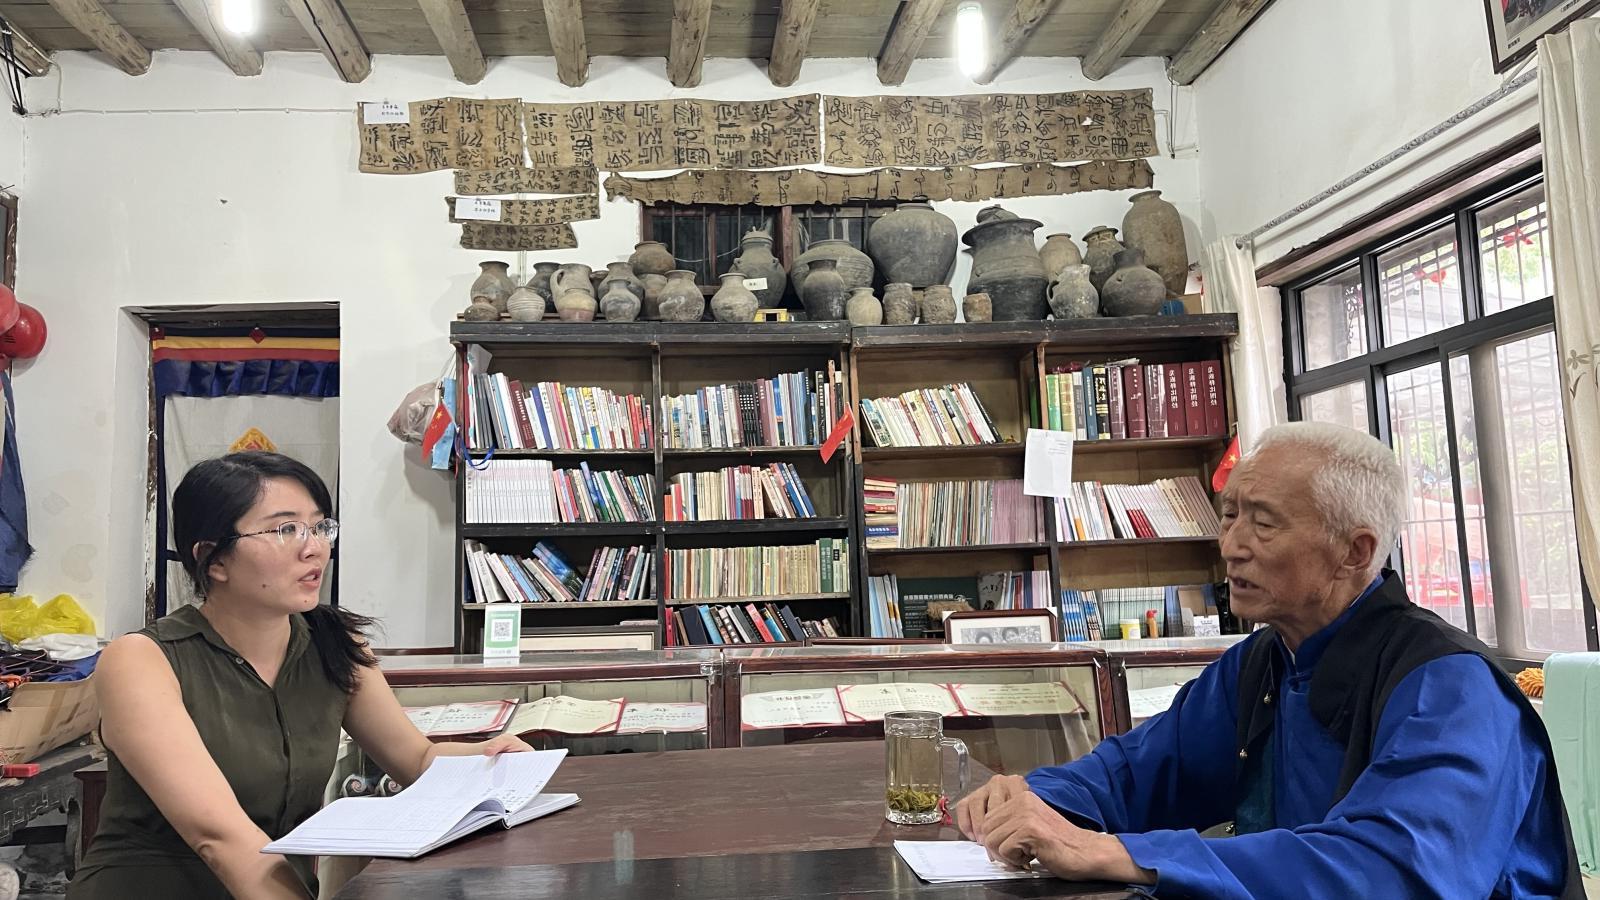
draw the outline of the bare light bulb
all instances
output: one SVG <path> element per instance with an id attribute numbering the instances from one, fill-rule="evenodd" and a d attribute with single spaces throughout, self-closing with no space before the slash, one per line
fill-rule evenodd
<path id="1" fill-rule="evenodd" d="M 245 36 L 254 33 L 257 27 L 257 13 L 255 0 L 221 0 L 221 17 L 224 28 L 235 35 Z"/>
<path id="2" fill-rule="evenodd" d="M 956 54 L 960 70 L 970 78 L 976 78 L 982 73 L 988 62 L 987 36 L 983 9 L 977 2 L 964 2 L 957 8 L 955 33 L 956 43 Z"/>

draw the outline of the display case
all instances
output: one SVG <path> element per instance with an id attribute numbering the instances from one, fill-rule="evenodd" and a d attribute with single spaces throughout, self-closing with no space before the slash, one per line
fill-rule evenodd
<path id="1" fill-rule="evenodd" d="M 883 739 L 882 714 L 899 709 L 932 709 L 944 715 L 944 732 L 965 742 L 973 758 L 997 773 L 1021 774 L 1039 766 L 1062 763 L 1085 755 L 1104 736 L 1109 685 L 1101 653 L 1071 645 L 1055 644 L 996 650 L 938 645 L 847 646 L 728 650 L 723 705 L 724 738 L 731 746 L 756 746 L 815 742 Z"/>
<path id="2" fill-rule="evenodd" d="M 1246 635 L 1226 635 L 1214 637 L 1191 637 L 1087 642 L 1076 646 L 1090 647 L 1104 652 L 1112 689 L 1110 694 L 1115 710 L 1115 728 L 1108 728 L 1108 733 L 1120 733 L 1128 731 L 1169 707 L 1178 689 L 1195 678 L 1210 664 L 1220 658 L 1233 645 L 1245 639 Z"/>

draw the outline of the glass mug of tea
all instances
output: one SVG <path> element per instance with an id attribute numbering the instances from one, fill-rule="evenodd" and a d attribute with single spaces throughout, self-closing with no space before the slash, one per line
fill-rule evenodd
<path id="1" fill-rule="evenodd" d="M 939 803 L 946 793 L 943 788 L 943 752 L 947 747 L 957 755 L 958 791 L 966 792 L 969 780 L 969 760 L 967 748 L 961 740 L 944 737 L 940 713 L 926 711 L 899 711 L 886 713 L 884 719 L 887 773 L 885 818 L 891 822 L 910 825 L 939 823 L 943 815 Z"/>

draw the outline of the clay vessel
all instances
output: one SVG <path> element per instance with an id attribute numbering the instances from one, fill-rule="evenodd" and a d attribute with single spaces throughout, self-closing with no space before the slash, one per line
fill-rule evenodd
<path id="1" fill-rule="evenodd" d="M 953 324 L 956 320 L 956 302 L 949 286 L 943 285 L 933 285 L 924 290 L 920 306 L 921 320 L 923 324 Z"/>
<path id="2" fill-rule="evenodd" d="M 992 298 L 986 293 L 967 294 L 962 300 L 963 319 L 968 323 L 992 321 Z"/>
<path id="3" fill-rule="evenodd" d="M 810 264 L 812 260 L 825 258 L 837 260 L 837 273 L 844 283 L 847 290 L 872 285 L 875 268 L 871 258 L 844 239 L 826 239 L 813 242 L 809 249 L 796 258 L 789 277 L 796 295 L 803 298 L 802 288 L 811 271 Z"/>
<path id="4" fill-rule="evenodd" d="M 507 310 L 512 320 L 519 322 L 537 322 L 541 320 L 547 307 L 547 300 L 534 289 L 525 286 L 517 289 L 512 293 L 507 303 Z"/>
<path id="5" fill-rule="evenodd" d="M 480 274 L 471 285 L 469 298 L 475 303 L 481 298 L 488 302 L 500 313 L 505 312 L 508 299 L 517 286 L 508 274 L 508 264 L 500 261 L 480 261 Z"/>
<path id="6" fill-rule="evenodd" d="M 710 304 L 713 319 L 719 322 L 732 323 L 749 323 L 753 321 L 759 304 L 755 294 L 744 286 L 745 273 L 734 271 L 721 276 L 722 284 L 712 298 Z"/>
<path id="7" fill-rule="evenodd" d="M 600 282 L 598 288 L 598 295 L 603 297 L 615 284 L 621 284 L 629 291 L 642 303 L 645 295 L 645 290 L 642 282 L 634 274 L 630 263 L 626 261 L 619 261 L 608 264 L 607 271 L 604 277 Z"/>
<path id="8" fill-rule="evenodd" d="M 772 252 L 773 241 L 769 233 L 763 230 L 753 230 L 745 234 L 741 242 L 741 253 L 733 262 L 733 270 L 743 273 L 747 279 L 766 279 L 767 287 L 752 291 L 760 307 L 772 309 L 781 305 L 788 278 L 781 263 Z"/>
<path id="9" fill-rule="evenodd" d="M 1090 231 L 1085 237 L 1086 247 L 1082 261 L 1090 266 L 1090 278 L 1097 291 L 1103 292 L 1105 281 L 1116 271 L 1115 256 L 1127 248 L 1116 238 L 1117 230 L 1106 226 L 1102 226 Z"/>
<path id="10" fill-rule="evenodd" d="M 667 283 L 662 289 L 659 296 L 659 312 L 662 322 L 697 322 L 702 320 L 705 310 L 706 300 L 695 280 L 695 273 L 687 270 L 672 270 L 667 275 Z"/>
<path id="11" fill-rule="evenodd" d="M 916 321 L 918 309 L 918 300 L 911 286 L 905 283 L 892 283 L 885 286 L 883 300 L 884 320 L 887 325 L 910 325 Z"/>
<path id="12" fill-rule="evenodd" d="M 1014 220 L 1018 218 L 1016 214 L 999 205 L 994 205 L 980 210 L 976 215 L 976 222 L 980 224 L 1001 220 Z"/>
<path id="13" fill-rule="evenodd" d="M 658 320 L 660 316 L 660 293 L 669 281 L 665 275 L 647 274 L 639 277 L 644 288 L 645 294 L 641 311 L 641 318 L 649 320 Z"/>
<path id="14" fill-rule="evenodd" d="M 630 322 L 637 319 L 643 302 L 622 280 L 610 280 L 607 289 L 598 302 L 600 311 L 606 320 L 612 322 Z"/>
<path id="15" fill-rule="evenodd" d="M 594 296 L 587 291 L 577 289 L 575 286 L 567 289 L 557 296 L 555 305 L 561 320 L 567 322 L 590 322 L 594 320 L 598 305 Z"/>
<path id="16" fill-rule="evenodd" d="M 1021 218 L 993 217 L 973 227 L 962 238 L 972 248 L 973 262 L 966 293 L 987 293 L 991 296 L 994 321 L 1039 320 L 1046 314 L 1045 289 L 1049 281 L 1040 254 L 1034 242 L 1033 232 L 1042 224 L 1036 220 Z"/>
<path id="17" fill-rule="evenodd" d="M 846 315 L 852 325 L 863 326 L 879 325 L 883 323 L 884 314 L 883 305 L 873 294 L 872 289 L 863 287 L 853 290 L 847 300 Z"/>
<path id="18" fill-rule="evenodd" d="M 1041 248 L 1040 253 L 1047 275 L 1052 278 L 1069 265 L 1077 265 L 1083 262 L 1082 255 L 1076 243 L 1072 241 L 1070 235 L 1062 233 L 1049 235 Z"/>
<path id="19" fill-rule="evenodd" d="M 675 267 L 675 259 L 671 251 L 660 241 L 642 241 L 636 244 L 634 253 L 630 256 L 628 262 L 633 273 L 639 277 L 649 274 L 664 275 Z"/>
<path id="20" fill-rule="evenodd" d="M 839 272 L 839 260 L 831 257 L 810 259 L 805 279 L 798 282 L 801 301 L 806 311 L 808 320 L 815 321 L 840 320 L 845 317 L 846 300 L 850 290 Z"/>
<path id="21" fill-rule="evenodd" d="M 552 296 L 558 299 L 566 292 L 572 290 L 579 290 L 594 296 L 594 285 L 592 281 L 592 271 L 588 265 L 572 263 L 560 265 L 550 279 L 550 288 Z"/>
<path id="22" fill-rule="evenodd" d="M 1134 195 L 1131 199 L 1132 206 L 1124 218 L 1122 234 L 1125 245 L 1130 249 L 1138 249 L 1144 253 L 1148 266 L 1160 274 L 1170 295 L 1183 295 L 1188 279 L 1189 255 L 1181 218 L 1175 206 L 1161 198 L 1161 192 L 1152 190 Z"/>
<path id="23" fill-rule="evenodd" d="M 525 286 L 534 291 L 545 300 L 547 304 L 553 299 L 550 282 L 552 276 L 557 270 L 560 264 L 553 262 L 543 261 L 534 263 L 534 273 L 529 279 Z"/>
<path id="24" fill-rule="evenodd" d="M 464 321 L 473 322 L 485 322 L 498 320 L 499 312 L 487 298 L 478 298 L 473 301 L 463 313 L 462 317 Z"/>
<path id="25" fill-rule="evenodd" d="M 1159 274 L 1145 265 L 1143 251 L 1130 248 L 1116 255 L 1117 270 L 1107 281 L 1101 295 L 1101 307 L 1107 315 L 1116 316 L 1156 315 L 1167 296 L 1166 285 Z"/>
<path id="26" fill-rule="evenodd" d="M 1100 297 L 1090 278 L 1090 268 L 1085 264 L 1064 267 L 1057 275 L 1050 286 L 1050 306 L 1057 320 L 1099 317 Z"/>
<path id="27" fill-rule="evenodd" d="M 910 283 L 916 290 L 930 285 L 947 283 L 956 257 L 958 233 L 954 221 L 936 210 L 927 202 L 900 203 L 895 210 L 873 223 L 867 237 L 867 250 L 887 281 Z"/>

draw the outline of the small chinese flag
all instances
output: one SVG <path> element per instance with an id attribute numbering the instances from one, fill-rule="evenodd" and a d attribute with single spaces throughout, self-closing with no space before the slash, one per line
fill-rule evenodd
<path id="1" fill-rule="evenodd" d="M 438 403 L 424 431 L 422 439 L 422 457 L 425 462 L 431 459 L 433 449 L 444 434 L 451 421 L 451 416 L 444 403 Z"/>
<path id="2" fill-rule="evenodd" d="M 1241 458 L 1239 440 L 1236 435 L 1231 441 L 1224 456 L 1219 464 L 1212 477 L 1212 485 L 1214 492 L 1221 492 L 1224 488 L 1232 471 Z"/>

